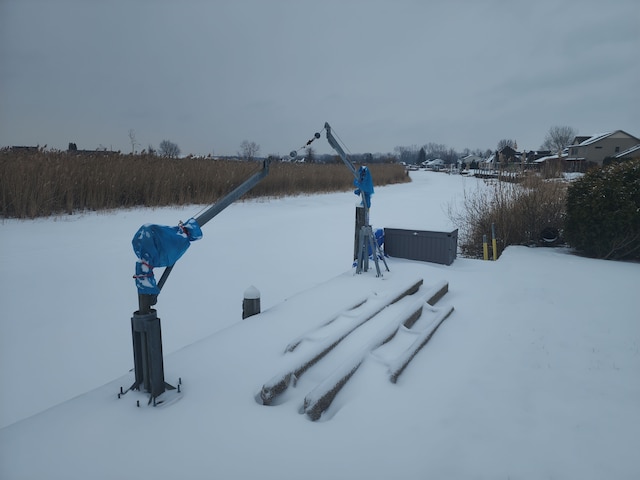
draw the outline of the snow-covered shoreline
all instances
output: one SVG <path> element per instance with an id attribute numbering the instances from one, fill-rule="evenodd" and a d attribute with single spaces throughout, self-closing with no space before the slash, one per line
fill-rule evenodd
<path id="1" fill-rule="evenodd" d="M 130 380 L 132 361 L 129 319 L 136 306 L 131 238 L 142 222 L 173 224 L 194 214 L 190 209 L 140 210 L 36 221 L 7 221 L 0 225 L 0 292 L 3 310 L 0 326 L 0 426 L 0 476 L 4 478 L 202 478 L 582 478 L 638 478 L 636 425 L 640 424 L 640 299 L 635 295 L 640 265 L 580 258 L 565 249 L 512 247 L 496 263 L 460 258 L 447 266 L 389 258 L 390 272 L 377 279 L 374 272 L 353 277 L 351 267 L 354 195 L 342 193 L 235 204 L 204 229 L 204 239 L 194 244 L 177 265 L 157 305 L 162 322 L 167 380 L 184 379 L 184 396 L 178 403 L 159 409 L 135 407 L 134 396 L 117 399 L 118 387 Z M 313 423 L 300 413 L 296 398 L 306 395 L 314 373 L 298 382 L 290 398 L 270 408 L 254 401 L 259 388 L 276 372 L 286 346 L 350 299 L 416 275 L 429 284 L 448 280 L 449 292 L 440 302 L 456 309 L 393 385 L 376 362 L 365 362 L 337 397 L 331 419 Z M 448 229 L 447 205 L 477 180 L 428 172 L 412 172 L 412 184 L 376 188 L 371 215 L 373 226 L 435 230 Z M 252 284 L 261 291 L 263 314 L 241 321 L 241 294 Z M 334 290 L 318 299 L 314 293 L 335 284 Z"/>

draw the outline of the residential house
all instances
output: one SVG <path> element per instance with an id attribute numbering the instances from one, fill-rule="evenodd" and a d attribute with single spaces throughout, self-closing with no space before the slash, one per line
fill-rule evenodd
<path id="1" fill-rule="evenodd" d="M 640 144 L 640 139 L 620 130 L 596 135 L 590 137 L 580 136 L 575 137 L 571 145 L 569 145 L 569 151 L 566 160 L 569 162 L 575 162 L 584 165 L 593 164 L 602 166 L 605 158 L 613 157 Z"/>
<path id="2" fill-rule="evenodd" d="M 484 169 L 486 169 L 495 168 L 496 160 L 496 154 L 494 153 L 495 154 L 491 154 L 488 158 L 479 163 L 479 168 Z"/>
<path id="3" fill-rule="evenodd" d="M 79 150 L 76 144 L 71 141 L 68 145 L 67 153 L 76 155 L 81 156 L 89 157 L 104 156 L 119 155 L 120 153 L 119 151 L 117 152 L 112 151 L 105 148 L 101 149 L 93 150 Z"/>
<path id="4" fill-rule="evenodd" d="M 457 163 L 460 165 L 464 164 L 468 168 L 471 164 L 475 162 L 475 165 L 479 165 L 480 163 L 484 162 L 485 159 L 482 157 L 477 155 L 469 154 L 459 159 Z"/>
<path id="5" fill-rule="evenodd" d="M 513 147 L 507 145 L 498 151 L 498 161 L 502 164 L 517 162 L 520 162 L 521 152 L 516 151 Z"/>
<path id="6" fill-rule="evenodd" d="M 37 146 L 13 146 L 10 148 L 12 152 L 18 153 L 35 152 L 39 151 L 41 147 Z"/>
<path id="7" fill-rule="evenodd" d="M 527 163 L 537 162 L 538 160 L 546 158 L 552 156 L 552 152 L 549 150 L 532 150 L 524 152 Z M 557 154 L 556 157 L 557 159 Z"/>

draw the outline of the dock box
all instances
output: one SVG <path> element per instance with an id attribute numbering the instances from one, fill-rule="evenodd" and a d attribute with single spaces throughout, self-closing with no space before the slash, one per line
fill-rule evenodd
<path id="1" fill-rule="evenodd" d="M 451 265 L 457 256 L 457 244 L 458 230 L 456 229 L 450 232 L 442 232 L 385 228 L 384 245 L 384 250 L 386 254 L 392 257 L 423 261 L 447 265 Z"/>

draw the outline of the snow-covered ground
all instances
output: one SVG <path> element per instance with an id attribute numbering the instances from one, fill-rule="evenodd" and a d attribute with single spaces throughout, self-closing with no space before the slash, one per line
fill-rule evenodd
<path id="1" fill-rule="evenodd" d="M 357 276 L 351 266 L 355 196 L 350 192 L 235 203 L 203 228 L 204 238 L 191 246 L 172 273 L 156 305 L 162 322 L 166 381 L 175 384 L 181 377 L 183 397 L 171 405 L 147 408 L 145 395 L 133 391 L 118 400 L 119 387 L 133 383 L 130 318 L 137 305 L 131 237 L 142 223 L 174 224 L 196 214 L 201 207 L 144 209 L 0 223 L 0 479 L 222 478 L 229 479 L 425 479 L 640 478 L 639 442 L 640 408 L 640 264 L 583 259 L 564 249 L 509 247 L 496 263 L 459 258 L 450 266 L 388 258 L 390 271 L 376 279 L 374 269 Z M 333 352 L 304 374 L 272 407 L 256 402 L 261 387 L 291 362 L 285 347 L 303 337 L 311 345 L 320 325 L 365 299 L 376 300 L 416 278 L 424 280 L 423 290 L 446 280 L 450 291 L 436 306 L 455 309 L 393 385 L 381 355 L 368 355 L 319 422 L 300 413 L 304 399 L 339 363 Z M 445 231 L 452 228 L 446 214 L 448 204 L 461 198 L 464 189 L 476 189 L 476 179 L 430 172 L 412 172 L 413 183 L 377 188 L 370 214 L 373 226 Z M 242 321 L 242 293 L 253 284 L 261 292 L 262 314 Z"/>

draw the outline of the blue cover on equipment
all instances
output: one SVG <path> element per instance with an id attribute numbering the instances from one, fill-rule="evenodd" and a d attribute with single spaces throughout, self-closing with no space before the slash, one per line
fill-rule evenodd
<path id="1" fill-rule="evenodd" d="M 371 204 L 371 196 L 374 192 L 374 188 L 372 179 L 371 174 L 369 170 L 366 166 L 361 166 L 358 171 L 358 179 L 354 179 L 354 185 L 358 188 L 353 192 L 357 195 L 363 193 L 367 208 L 370 208 Z"/>
<path id="2" fill-rule="evenodd" d="M 157 286 L 152 268 L 173 266 L 189 247 L 191 241 L 202 239 L 202 230 L 194 218 L 173 227 L 150 224 L 146 224 L 139 228 L 132 240 L 133 249 L 137 257 L 135 280 L 139 294 L 157 295 L 160 291 Z"/>
<path id="3" fill-rule="evenodd" d="M 373 232 L 374 234 L 375 243 L 377 244 L 377 248 L 382 248 L 382 247 L 384 243 L 384 230 L 379 228 Z M 368 252 L 369 256 L 375 255 L 373 251 L 372 253 L 371 247 L 369 244 L 368 248 Z"/>
<path id="4" fill-rule="evenodd" d="M 384 233 L 384 229 L 378 229 L 374 230 L 374 235 L 377 243 L 380 248 L 384 243 L 384 237 L 385 239 Z"/>

